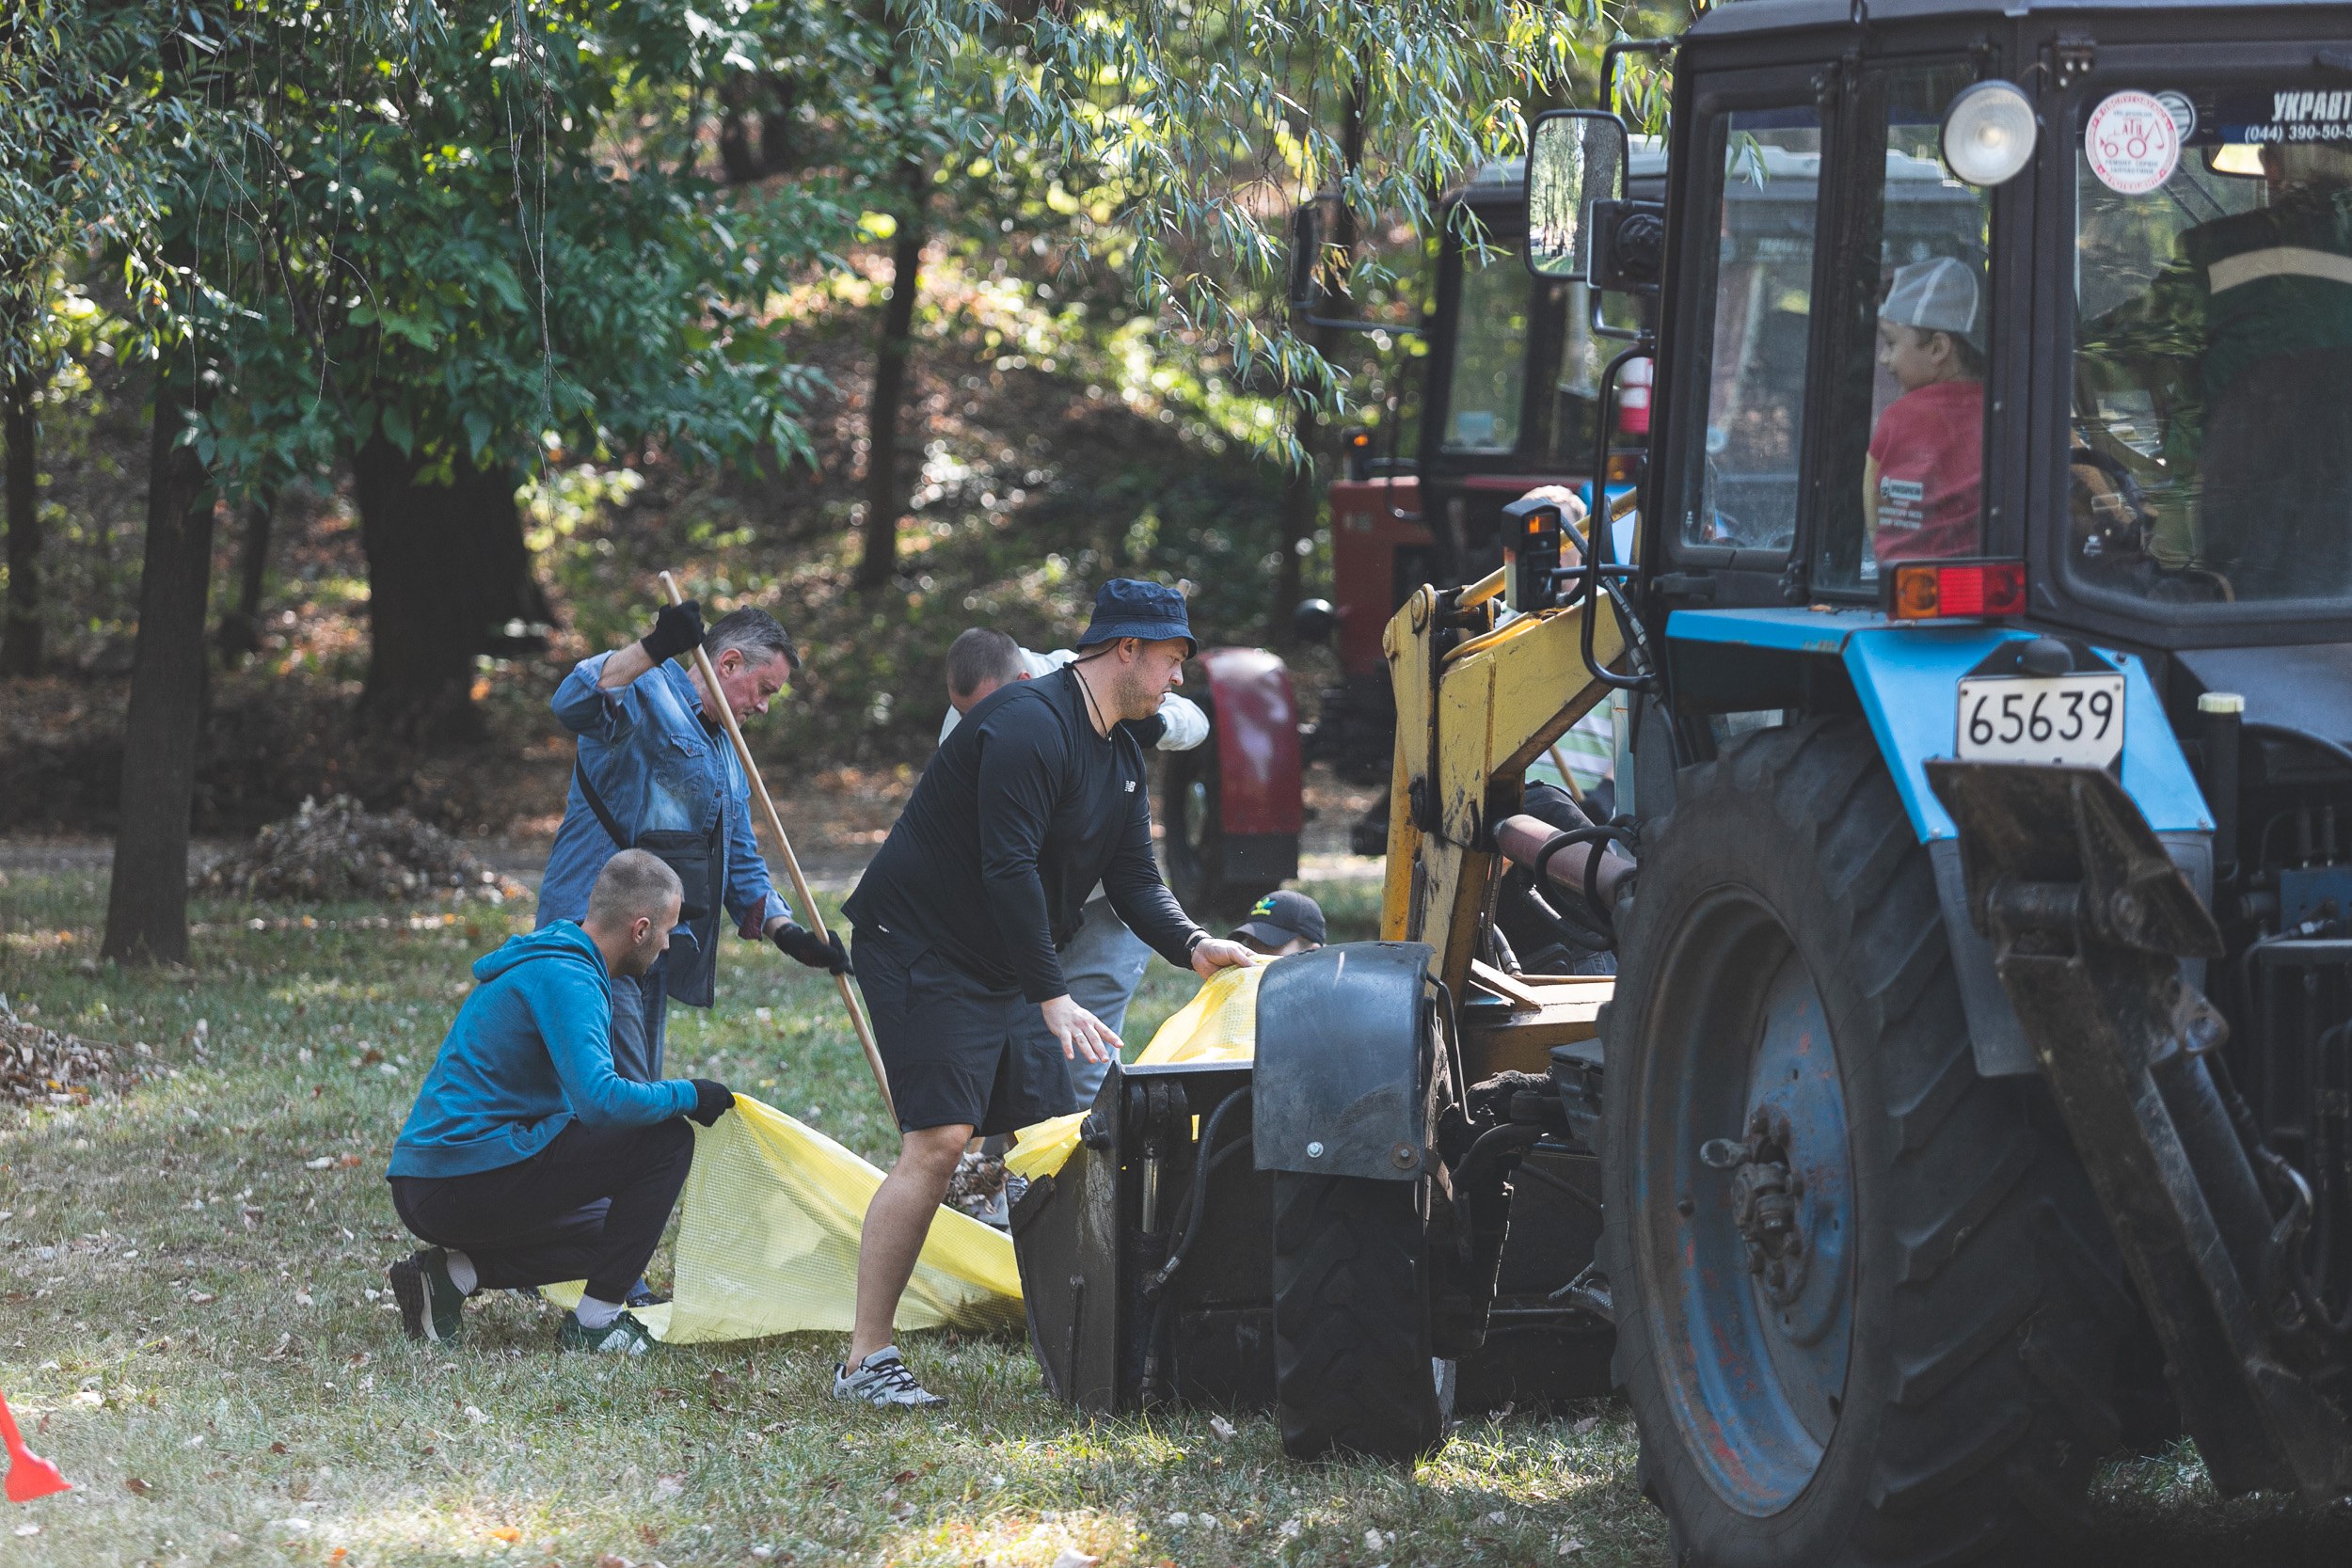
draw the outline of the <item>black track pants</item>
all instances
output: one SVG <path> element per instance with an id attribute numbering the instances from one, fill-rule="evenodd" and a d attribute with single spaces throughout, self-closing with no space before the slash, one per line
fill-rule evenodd
<path id="1" fill-rule="evenodd" d="M 590 1297 L 617 1303 L 625 1298 L 654 1251 L 691 1166 L 692 1132 L 683 1118 L 671 1118 L 646 1127 L 591 1129 L 573 1121 L 542 1151 L 514 1165 L 457 1177 L 392 1177 L 389 1181 L 396 1210 L 408 1230 L 428 1243 L 463 1251 L 476 1267 L 481 1289 L 537 1286 L 585 1277 Z"/>

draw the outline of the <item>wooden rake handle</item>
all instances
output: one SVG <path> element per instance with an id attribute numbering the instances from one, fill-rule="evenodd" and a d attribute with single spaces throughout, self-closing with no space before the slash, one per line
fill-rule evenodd
<path id="1" fill-rule="evenodd" d="M 692 652 L 706 689 L 716 707 L 778 848 L 809 929 L 822 942 L 828 935 L 826 925 L 772 801 L 706 650 L 698 645 Z M 847 974 L 834 976 L 893 1127 L 897 1125 L 895 1106 L 873 1033 Z M 671 572 L 660 573 L 660 580 L 673 606 L 684 603 L 684 596 Z"/>

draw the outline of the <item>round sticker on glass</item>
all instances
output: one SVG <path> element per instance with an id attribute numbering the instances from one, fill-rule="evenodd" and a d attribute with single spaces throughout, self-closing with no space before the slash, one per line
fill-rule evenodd
<path id="1" fill-rule="evenodd" d="M 2085 155 L 2094 174 L 2105 185 L 2122 195 L 2141 195 L 2159 189 L 2178 167 L 2182 142 L 2181 129 L 2167 105 L 2153 94 L 2128 89 L 2109 95 L 2090 113 L 2084 127 Z"/>

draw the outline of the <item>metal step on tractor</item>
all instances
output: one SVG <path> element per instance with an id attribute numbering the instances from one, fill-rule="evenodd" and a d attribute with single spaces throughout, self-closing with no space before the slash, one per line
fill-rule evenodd
<path id="1" fill-rule="evenodd" d="M 1628 129 L 1611 111 L 1560 111 L 1532 128 L 1527 266 L 1646 307 L 1599 382 L 1604 428 L 1624 363 L 1655 360 L 1655 409 L 1627 515 L 1631 538 L 1541 499 L 1496 508 L 1502 565 L 1473 584 L 1416 590 L 1383 633 L 1396 714 L 1382 939 L 1280 959 L 1262 982 L 1255 1063 L 1115 1074 L 1093 1107 L 1080 1152 L 1013 1216 L 1039 1363 L 1062 1397 L 1106 1411 L 1173 1399 L 1273 1408 L 1291 1453 L 1415 1457 L 1443 1442 L 1450 1406 L 1616 1388 L 1641 1431 L 1640 1483 L 1668 1516 L 1677 1563 L 1766 1565 L 2034 1561 L 2063 1553 L 2100 1457 L 2187 1435 L 2223 1494 L 2272 1489 L 2317 1503 L 2352 1494 L 2352 7 L 1739 0 L 1661 48 L 1674 87 L 1662 198 L 1627 195 Z M 1614 818 L 1589 821 L 1526 771 L 1580 714 L 1622 693 Z M 1521 958 L 1580 943 L 1614 951 L 1614 979 L 1561 974 Z"/>

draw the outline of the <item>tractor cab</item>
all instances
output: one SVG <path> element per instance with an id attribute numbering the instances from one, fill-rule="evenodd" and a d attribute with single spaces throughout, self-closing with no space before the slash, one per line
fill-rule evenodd
<path id="1" fill-rule="evenodd" d="M 2352 630 L 2352 54 L 2327 43 L 2318 8 L 2098 8 L 1907 6 L 1857 30 L 1847 8 L 1801 0 L 1749 0 L 1710 12 L 1680 44 L 1672 139 L 1676 188 L 1661 271 L 1602 280 L 1658 299 L 1657 428 L 1641 508 L 1650 610 L 1798 607 L 1914 615 L 1897 597 L 1896 566 L 1984 560 L 2023 568 L 2018 618 L 2151 651 L 2162 675 L 2215 665 L 2196 650 L 2315 642 L 2340 646 Z M 1622 179 L 1569 198 L 1560 182 L 1604 126 L 1588 111 L 1539 126 L 1531 200 L 1627 220 Z M 1529 251 L 1538 279 L 1581 279 L 1591 268 L 1572 230 Z"/>

